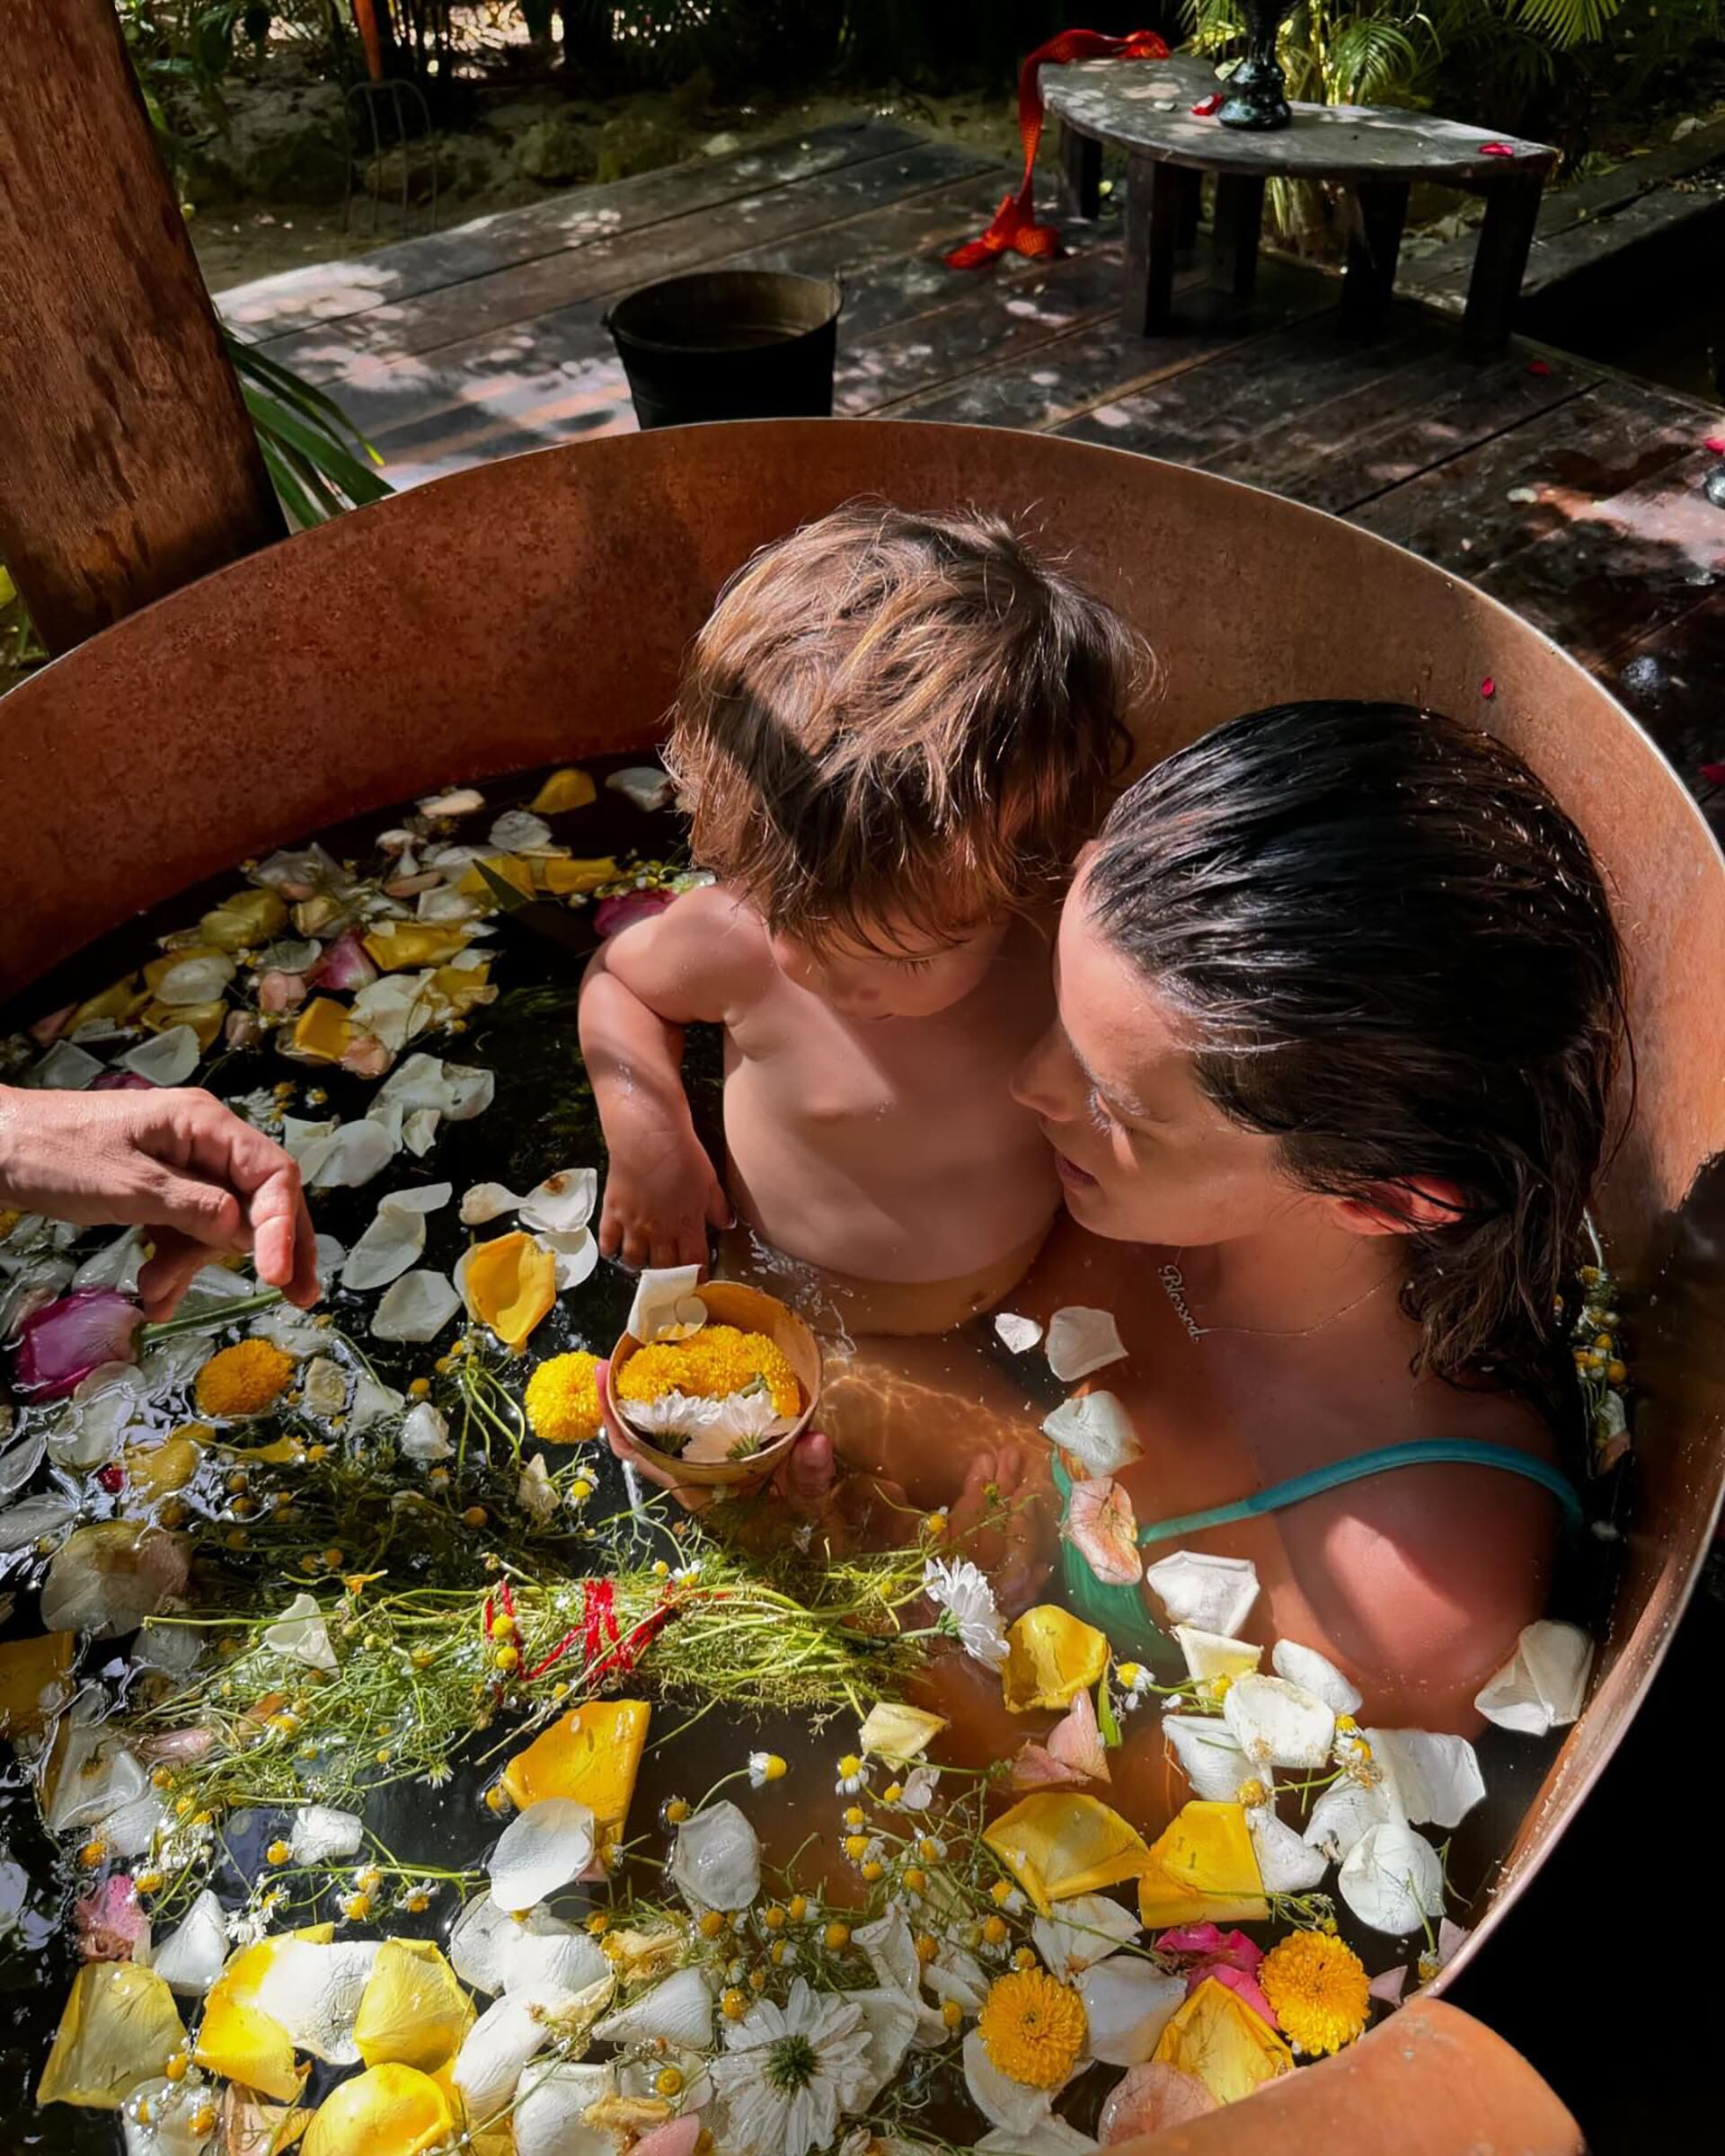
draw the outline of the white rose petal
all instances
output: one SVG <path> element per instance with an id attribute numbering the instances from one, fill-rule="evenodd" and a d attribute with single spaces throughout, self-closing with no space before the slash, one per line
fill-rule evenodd
<path id="1" fill-rule="evenodd" d="M 491 1070 L 457 1064 L 420 1051 L 407 1057 L 381 1083 L 369 1112 L 373 1117 L 400 1109 L 403 1115 L 429 1110 L 450 1121 L 464 1121 L 481 1114 L 491 1104 L 495 1094 L 495 1075 Z"/>
<path id="2" fill-rule="evenodd" d="M 562 1170 L 542 1181 L 519 1206 L 519 1217 L 524 1226 L 535 1231 L 555 1234 L 571 1234 L 588 1226 L 597 1200 L 597 1177 L 596 1170 L 587 1168 Z"/>
<path id="3" fill-rule="evenodd" d="M 535 1240 L 554 1258 L 554 1284 L 559 1293 L 566 1293 L 583 1283 L 596 1270 L 598 1261 L 597 1240 L 585 1227 L 564 1233 L 540 1231 Z"/>
<path id="4" fill-rule="evenodd" d="M 289 1604 L 280 1618 L 264 1630 L 262 1643 L 279 1654 L 304 1662 L 308 1666 L 332 1674 L 339 1666 L 324 1620 L 314 1597 L 302 1592 Z"/>
<path id="5" fill-rule="evenodd" d="M 346 1404 L 349 1379 L 341 1365 L 326 1356 L 317 1356 L 307 1361 L 301 1373 L 300 1383 L 301 1403 L 307 1412 L 325 1418 L 340 1413 Z"/>
<path id="6" fill-rule="evenodd" d="M 1068 1306 L 1054 1312 L 1048 1328 L 1046 1355 L 1051 1371 L 1063 1383 L 1074 1383 L 1095 1370 L 1124 1357 L 1126 1352 L 1112 1312 L 1085 1306 Z"/>
<path id="7" fill-rule="evenodd" d="M 341 1286 L 354 1292 L 366 1292 L 388 1285 L 413 1267 L 423 1251 L 427 1238 L 427 1221 L 422 1211 L 401 1206 L 392 1197 L 384 1199 L 375 1217 L 354 1245 L 341 1274 Z"/>
<path id="8" fill-rule="evenodd" d="M 1031 2133 L 1049 2117 L 1055 2091 L 1036 2089 L 1010 2078 L 992 2063 L 979 2033 L 974 2029 L 966 2036 L 962 2048 L 963 2077 L 972 2101 L 990 2124 L 1016 2135 Z"/>
<path id="9" fill-rule="evenodd" d="M 459 1209 L 459 1217 L 462 1224 L 468 1226 L 482 1225 L 518 1210 L 524 1200 L 500 1183 L 481 1183 L 472 1187 L 464 1194 Z"/>
<path id="10" fill-rule="evenodd" d="M 1289 1640 L 1278 1639 L 1272 1648 L 1271 1659 L 1274 1674 L 1301 1686 L 1326 1702 L 1337 1715 L 1353 1715 L 1361 1704 L 1363 1695 L 1331 1662 L 1315 1650 Z"/>
<path id="11" fill-rule="evenodd" d="M 1062 1903 L 1056 1915 L 1034 1920 L 1031 1934 L 1037 1949 L 1049 1971 L 1067 1983 L 1094 1964 L 1104 1960 L 1120 1947 L 1137 1939 L 1142 1928 L 1136 1914 L 1119 1903 L 1100 1894 L 1085 1894 Z"/>
<path id="12" fill-rule="evenodd" d="M 142 1795 L 147 1787 L 146 1772 L 120 1739 L 94 1724 L 75 1721 L 67 1726 L 51 1781 L 51 1793 L 45 1807 L 45 1821 L 50 1833 L 60 1836 L 93 1825 Z M 86 1710 L 87 1699 L 75 1711 Z"/>
<path id="13" fill-rule="evenodd" d="M 1281 1820 L 1269 1805 L 1249 1807 L 1245 1819 L 1265 1892 L 1273 1895 L 1303 1893 L 1317 1886 L 1328 1870 L 1328 1860 L 1321 1850 L 1307 1842 L 1296 1828 Z"/>
<path id="14" fill-rule="evenodd" d="M 702 1268 L 694 1265 L 665 1268 L 649 1268 L 641 1274 L 626 1328 L 632 1337 L 644 1344 L 687 1339 L 707 1321 L 706 1306 L 694 1292 Z"/>
<path id="15" fill-rule="evenodd" d="M 674 796 L 675 783 L 668 773 L 657 766 L 640 766 L 623 769 L 608 774 L 604 782 L 608 789 L 618 792 L 644 812 L 651 812 L 667 805 Z"/>
<path id="16" fill-rule="evenodd" d="M 302 1160 L 301 1166 L 308 1187 L 314 1191 L 341 1188 L 358 1188 L 373 1180 L 396 1154 L 397 1145 L 384 1124 L 366 1118 L 340 1125 L 316 1156 L 315 1168 Z"/>
<path id="17" fill-rule="evenodd" d="M 535 1454 L 526 1463 L 518 1479 L 517 1501 L 535 1522 L 543 1524 L 556 1514 L 561 1501 L 559 1492 L 551 1480 L 544 1454 Z"/>
<path id="18" fill-rule="evenodd" d="M 475 2020 L 456 2054 L 452 2076 L 470 2116 L 481 2121 L 499 2115 L 509 2103 L 528 2064 L 553 2037 L 544 2011 L 558 2003 L 558 1996 L 522 1992 L 499 1998 Z"/>
<path id="19" fill-rule="evenodd" d="M 452 1930 L 448 1957 L 461 1981 L 484 1993 L 497 1993 L 506 1989 L 504 1972 L 512 1937 L 556 1938 L 568 1934 L 574 1928 L 542 1906 L 531 1908 L 520 1922 L 513 1913 L 500 1909 L 488 1894 L 475 1895 L 465 1904 Z"/>
<path id="20" fill-rule="evenodd" d="M 306 1865 L 326 1864 L 357 1855 L 364 1838 L 363 1823 L 358 1815 L 330 1807 L 312 1803 L 301 1808 L 295 1816 L 289 1837 L 289 1846 L 295 1860 Z"/>
<path id="21" fill-rule="evenodd" d="M 1016 1355 L 1025 1353 L 1037 1345 L 1043 1336 L 1043 1328 L 1037 1320 L 1010 1312 L 1001 1312 L 995 1316 L 994 1322 L 996 1334 L 1010 1353 Z"/>
<path id="22" fill-rule="evenodd" d="M 590 1808 L 571 1798 L 547 1798 L 529 1806 L 509 1825 L 488 1862 L 491 1896 L 500 1908 L 511 1911 L 528 1908 L 574 1880 L 591 1863 L 595 1846 L 595 1819 Z"/>
<path id="23" fill-rule="evenodd" d="M 465 787 L 420 798 L 416 804 L 419 813 L 424 817 L 453 818 L 477 812 L 485 806 L 484 796 L 475 789 Z"/>
<path id="24" fill-rule="evenodd" d="M 1393 1788 L 1402 1813 L 1410 1822 L 1454 1828 L 1485 1797 L 1485 1787 L 1473 1744 L 1459 1736 L 1421 1731 L 1371 1729 L 1364 1732 L 1376 1761 Z"/>
<path id="25" fill-rule="evenodd" d="M 135 1860 L 151 1851 L 159 1835 L 168 1830 L 173 1817 L 162 1798 L 153 1789 L 107 1814 L 97 1823 L 101 1837 L 113 1856 L 123 1860 Z"/>
<path id="26" fill-rule="evenodd" d="M 1474 1699 L 1475 1708 L 1489 1720 L 1504 1728 L 1537 1737 L 1574 1721 L 1581 1711 L 1596 1646 L 1589 1635 L 1574 1625 L 1544 1619 L 1523 1630 L 1515 1653 Z"/>
<path id="27" fill-rule="evenodd" d="M 899 2071 L 921 2022 L 921 2009 L 912 1998 L 895 1987 L 852 1991 L 844 1994 L 845 2001 L 858 2010 L 868 2042 L 868 2060 L 843 2092 L 843 2108 L 849 2114 L 866 2111 Z"/>
<path id="28" fill-rule="evenodd" d="M 1112 2065 L 1131 2067 L 1151 2058 L 1164 2028 L 1187 1996 L 1184 1978 L 1164 1972 L 1151 1962 L 1119 1954 L 1084 1972 L 1078 1984 L 1089 2026 L 1090 2050 L 1093 2058 Z"/>
<path id="29" fill-rule="evenodd" d="M 190 1025 L 176 1025 L 132 1047 L 116 1058 L 117 1065 L 164 1088 L 182 1085 L 196 1068 L 201 1053 L 197 1033 Z"/>
<path id="30" fill-rule="evenodd" d="M 360 2055 L 352 2036 L 360 2000 L 370 1979 L 380 1941 L 341 1940 L 325 1944 L 290 1937 L 279 1940 L 260 1980 L 255 1996 L 257 2008 L 279 2023 L 298 2048 L 332 2065 L 358 2064 Z"/>
<path id="31" fill-rule="evenodd" d="M 1385 1782 L 1367 1786 L 1345 1779 L 1324 1790 L 1314 1804 L 1304 1831 L 1304 1839 L 1331 1861 L 1342 1860 L 1372 1827 L 1394 1822 L 1403 1823 L 1394 1797 Z"/>
<path id="32" fill-rule="evenodd" d="M 512 809 L 500 814 L 492 824 L 489 835 L 491 845 L 499 852 L 509 853 L 538 853 L 552 848 L 551 826 L 539 817 L 525 809 Z"/>
<path id="33" fill-rule="evenodd" d="M 1349 1852 L 1338 1874 L 1338 1891 L 1351 1912 L 1370 1928 L 1396 1936 L 1410 1935 L 1443 1913 L 1442 1869 L 1436 1850 L 1404 1822 L 1392 1820 L 1370 1828 Z"/>
<path id="34" fill-rule="evenodd" d="M 447 1418 L 429 1401 L 420 1401 L 411 1409 L 404 1418 L 398 1444 L 402 1455 L 426 1464 L 450 1457 L 454 1449 L 448 1438 Z"/>
<path id="35" fill-rule="evenodd" d="M 920 1987 L 922 1966 L 918 1957 L 909 1921 L 902 1908 L 893 1907 L 886 1915 L 854 1931 L 854 1942 L 863 1950 L 880 1986 L 914 1995 Z"/>
<path id="36" fill-rule="evenodd" d="M 394 1388 L 385 1385 L 367 1371 L 361 1370 L 356 1379 L 354 1394 L 349 1411 L 349 1429 L 354 1434 L 361 1434 L 375 1425 L 402 1413 L 406 1404 L 403 1395 Z"/>
<path id="37" fill-rule="evenodd" d="M 597 2040 L 630 2046 L 659 2041 L 705 2051 L 712 2044 L 713 2032 L 713 1996 L 706 1976 L 699 1968 L 684 1968 L 668 1976 L 631 2003 L 597 2023 L 592 2033 Z"/>
<path id="38" fill-rule="evenodd" d="M 979 2156 L 1098 2156 L 1101 2143 L 1052 2114 L 1029 2130 L 1013 2131 L 995 2127 L 974 2143 Z M 907 2156 L 908 2144 L 903 2144 L 891 2156 Z"/>
<path id="39" fill-rule="evenodd" d="M 216 1894 L 206 1888 L 198 1895 L 179 1927 L 154 1950 L 153 1964 L 156 1973 L 178 1993 L 200 1997 L 208 1991 L 224 1966 L 228 1951 L 225 1915 Z"/>
<path id="40" fill-rule="evenodd" d="M 1126 1410 L 1116 1396 L 1104 1390 L 1067 1400 L 1042 1421 L 1043 1432 L 1073 1459 L 1085 1476 L 1092 1479 L 1112 1475 L 1141 1455 L 1141 1447 Z"/>
<path id="41" fill-rule="evenodd" d="M 154 992 L 156 1002 L 172 1007 L 208 1003 L 219 1000 L 238 969 L 234 959 L 225 953 L 208 952 L 187 957 L 168 967 L 155 983 Z"/>
<path id="42" fill-rule="evenodd" d="M 1201 1682 L 1223 1676 L 1236 1677 L 1257 1670 L 1262 1649 L 1247 1641 L 1176 1623 L 1172 1629 L 1186 1662 L 1190 1677 Z"/>
<path id="43" fill-rule="evenodd" d="M 1316 1769 L 1327 1763 L 1334 1738 L 1334 1712 L 1322 1700 L 1284 1679 L 1251 1673 L 1239 1676 L 1229 1688 L 1224 1705 L 1224 1719 L 1248 1756 L 1255 1761 L 1291 1768 Z"/>
<path id="44" fill-rule="evenodd" d="M 395 1341 L 426 1342 L 436 1337 L 461 1308 L 461 1299 L 446 1274 L 418 1268 L 399 1277 L 380 1299 L 370 1329 L 375 1338 Z"/>
<path id="45" fill-rule="evenodd" d="M 557 2063 L 548 2067 L 532 2066 L 518 2080 L 510 2122 L 514 2156 L 615 2156 L 617 2138 L 606 2129 L 590 2127 L 584 2122 L 587 2109 L 616 2092 L 616 2078 L 614 2065 Z"/>
<path id="46" fill-rule="evenodd" d="M 1165 1714 L 1162 1719 L 1161 1729 L 1196 1798 L 1210 1801 L 1235 1801 L 1240 1786 L 1254 1780 L 1269 1786 L 1274 1779 L 1269 1766 L 1250 1761 L 1222 1718 Z"/>
<path id="47" fill-rule="evenodd" d="M 507 1992 L 550 1989 L 581 1993 L 613 1978 L 614 1972 L 598 1942 L 585 1932 L 553 1919 L 542 1931 L 509 1919 L 497 1934 L 494 1962 L 501 1986 L 484 1986 Z"/>
<path id="48" fill-rule="evenodd" d="M 733 1912 L 749 1906 L 760 1888 L 760 1846 L 755 1830 L 737 1806 L 726 1799 L 701 1809 L 679 1827 L 670 1869 L 674 1882 L 692 1906 Z"/>
<path id="49" fill-rule="evenodd" d="M 22 1082 L 29 1087 L 49 1090 L 87 1090 L 106 1067 L 100 1060 L 72 1042 L 59 1039 L 26 1074 Z"/>
<path id="50" fill-rule="evenodd" d="M 1236 1634 L 1259 1595 L 1259 1581 L 1252 1561 L 1180 1550 L 1146 1568 L 1145 1581 L 1159 1597 L 1170 1621 L 1223 1635 Z"/>

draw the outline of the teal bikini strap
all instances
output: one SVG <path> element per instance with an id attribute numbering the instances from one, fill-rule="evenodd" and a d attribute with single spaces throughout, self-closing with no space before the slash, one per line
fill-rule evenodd
<path id="1" fill-rule="evenodd" d="M 1348 1483 L 1402 1468 L 1444 1464 L 1460 1464 L 1494 1468 L 1536 1482 L 1557 1499 L 1568 1529 L 1579 1529 L 1585 1521 L 1581 1504 L 1570 1480 L 1561 1470 L 1530 1454 L 1508 1446 L 1461 1439 L 1434 1439 L 1378 1448 L 1273 1485 L 1233 1503 L 1142 1525 L 1137 1537 L 1140 1546 L 1149 1546 L 1190 1533 L 1279 1510 Z"/>
<path id="2" fill-rule="evenodd" d="M 1383 1447 L 1270 1486 L 1243 1500 L 1146 1524 L 1137 1531 L 1141 1547 L 1167 1542 L 1200 1531 L 1277 1511 L 1349 1482 L 1406 1467 L 1446 1464 L 1484 1466 L 1513 1473 L 1537 1483 L 1557 1499 L 1568 1529 L 1579 1529 L 1585 1520 L 1580 1500 L 1569 1479 L 1557 1468 L 1514 1448 L 1475 1441 L 1438 1439 Z M 1115 1649 L 1147 1658 L 1171 1643 L 1151 1619 L 1138 1588 L 1098 1581 L 1083 1554 L 1063 1535 L 1061 1551 L 1066 1598 L 1075 1613 L 1103 1631 Z M 1073 1483 L 1057 1455 L 1051 1463 L 1064 1524 Z"/>

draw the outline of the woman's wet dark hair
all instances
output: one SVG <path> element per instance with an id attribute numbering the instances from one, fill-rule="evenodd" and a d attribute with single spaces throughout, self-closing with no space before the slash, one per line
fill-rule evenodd
<path id="1" fill-rule="evenodd" d="M 1582 835 L 1519 758 L 1496 738 L 1409 705 L 1336 701 L 1281 705 L 1231 721 L 1168 758 L 1130 788 L 1110 813 L 1085 878 L 1090 915 L 1101 932 L 1191 1024 L 1199 1084 L 1234 1123 L 1277 1137 L 1287 1172 L 1305 1188 L 1393 1206 L 1424 1178 L 1455 1186 L 1464 1206 L 1452 1224 L 1410 1230 L 1404 1306 L 1423 1330 L 1416 1365 L 1454 1382 L 1498 1381 L 1551 1404 L 1569 1385 L 1554 1311 L 1582 1259 L 1583 1214 L 1606 1145 L 1613 1079 L 1623 1035 L 1621 954 L 1599 872 Z"/>

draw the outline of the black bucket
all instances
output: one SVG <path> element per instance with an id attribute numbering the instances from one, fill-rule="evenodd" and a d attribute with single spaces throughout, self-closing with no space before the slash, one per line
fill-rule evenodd
<path id="1" fill-rule="evenodd" d="M 685 275 L 645 287 L 618 301 L 605 318 L 624 367 L 640 426 L 644 429 L 705 420 L 831 416 L 836 328 L 843 296 L 836 278 L 816 278 L 774 271 L 721 270 Z"/>

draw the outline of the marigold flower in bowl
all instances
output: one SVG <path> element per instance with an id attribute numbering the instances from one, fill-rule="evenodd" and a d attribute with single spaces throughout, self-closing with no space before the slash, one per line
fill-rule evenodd
<path id="1" fill-rule="evenodd" d="M 536 1366 L 525 1392 L 525 1409 L 534 1434 L 551 1444 L 573 1445 L 596 1438 L 604 1427 L 597 1383 L 599 1357 L 579 1349 L 552 1357 Z"/>
<path id="2" fill-rule="evenodd" d="M 1283 2030 L 1296 2051 L 1314 2055 L 1336 2053 L 1362 2034 L 1369 2011 L 1368 1977 L 1359 1957 L 1340 1938 L 1319 1931 L 1301 1930 L 1282 1940 L 1266 1954 L 1258 1970 L 1258 1981 Z"/>
<path id="3" fill-rule="evenodd" d="M 997 1979 L 990 1987 L 978 2018 L 978 2029 L 990 2063 L 1011 2079 L 1033 2088 L 1055 2090 L 1063 2086 L 1084 2054 L 1088 2031 L 1084 2009 L 1078 1993 L 1044 1970 L 1013 1971 Z"/>
<path id="4" fill-rule="evenodd" d="M 808 1326 L 783 1303 L 757 1289 L 730 1282 L 709 1282 L 700 1289 L 706 1321 L 683 1339 L 645 1343 L 626 1332 L 614 1348 L 598 1387 L 601 1409 L 609 1435 L 683 1484 L 705 1487 L 754 1483 L 763 1479 L 809 1426 L 821 1384 L 821 1350 Z M 637 1417 L 650 1423 L 652 1409 L 673 1394 L 697 1412 L 704 1401 L 721 1407 L 758 1399 L 762 1411 L 771 1410 L 765 1434 L 743 1453 L 729 1439 L 710 1448 L 698 1434 L 677 1452 L 641 1427 Z"/>

